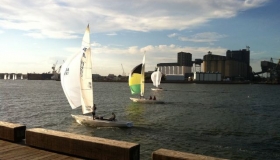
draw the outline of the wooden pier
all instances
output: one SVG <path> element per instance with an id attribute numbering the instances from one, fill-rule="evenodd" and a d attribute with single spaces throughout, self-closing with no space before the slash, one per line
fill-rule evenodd
<path id="1" fill-rule="evenodd" d="M 113 140 L 70 133 L 39 128 L 28 129 L 23 125 L 0 121 L 0 160 L 26 160 L 24 159 L 33 160 L 64 160 L 80 160 L 85 159 L 108 160 L 140 160 L 140 144 L 122 141 Z M 225 159 L 194 154 L 164 149 L 159 149 L 152 153 L 152 160 L 204 160 L 223 160 Z"/>
<path id="2" fill-rule="evenodd" d="M 0 140 L 0 159 L 3 160 L 12 160 L 10 159 L 17 160 L 17 159 L 20 160 L 26 159 L 31 160 L 42 160 L 46 159 L 65 160 L 83 160 L 80 158 L 78 158 L 61 154 L 35 148 L 31 147 L 21 144 Z"/>

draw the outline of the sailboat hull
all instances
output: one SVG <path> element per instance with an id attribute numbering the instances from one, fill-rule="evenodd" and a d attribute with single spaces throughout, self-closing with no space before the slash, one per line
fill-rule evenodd
<path id="1" fill-rule="evenodd" d="M 129 128 L 133 126 L 133 124 L 132 122 L 120 121 L 115 121 L 101 120 L 93 119 L 92 116 L 76 115 L 71 115 L 76 121 L 78 123 L 82 125 L 85 125 L 95 127 L 125 127 Z"/>
<path id="2" fill-rule="evenodd" d="M 162 104 L 165 102 L 163 101 L 155 100 L 151 100 L 143 98 L 139 99 L 141 98 L 129 98 L 134 102 L 138 103 L 142 103 L 157 104 Z"/>

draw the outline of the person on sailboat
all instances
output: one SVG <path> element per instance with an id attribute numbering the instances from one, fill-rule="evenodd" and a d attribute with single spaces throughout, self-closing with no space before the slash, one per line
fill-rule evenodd
<path id="1" fill-rule="evenodd" d="M 111 121 L 115 121 L 116 119 L 115 120 L 116 117 L 114 113 L 115 112 L 112 112 L 112 116 L 107 120 Z"/>
<path id="2" fill-rule="evenodd" d="M 94 104 L 93 108 L 93 112 L 92 113 L 93 119 L 96 119 L 96 115 L 95 117 L 96 113 L 95 114 L 97 107 L 96 109 L 96 104 Z"/>
<path id="3" fill-rule="evenodd" d="M 156 100 L 156 97 L 154 96 L 153 100 Z"/>
<path id="4" fill-rule="evenodd" d="M 152 96 L 150 96 L 149 100 L 152 100 Z"/>

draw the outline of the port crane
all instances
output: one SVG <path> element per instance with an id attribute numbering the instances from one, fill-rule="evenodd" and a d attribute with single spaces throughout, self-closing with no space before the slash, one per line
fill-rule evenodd
<path id="1" fill-rule="evenodd" d="M 275 64 L 271 69 L 270 67 L 270 81 L 273 82 L 278 82 L 279 84 L 280 80 L 280 59 L 271 58 L 270 61 L 271 63 Z M 273 62 L 273 59 L 278 60 L 278 62 L 276 64 Z"/>
<path id="2" fill-rule="evenodd" d="M 61 65 L 57 68 L 56 68 L 58 61 L 56 61 L 55 65 L 54 63 L 52 68 L 53 72 L 52 70 L 53 76 L 52 75 L 51 79 L 56 80 L 60 80 L 60 70 L 62 65 Z"/>
<path id="3" fill-rule="evenodd" d="M 55 68 L 58 62 L 57 60 L 55 64 L 54 63 L 52 68 L 53 72 L 53 73 L 57 71 L 56 70 Z"/>
<path id="4" fill-rule="evenodd" d="M 259 74 L 261 74 L 265 73 L 269 74 L 268 82 L 269 81 L 271 83 L 276 83 L 280 84 L 280 59 L 272 58 L 271 56 L 270 61 L 261 61 L 261 67 L 262 71 L 258 72 L 252 72 L 253 75 L 258 75 L 256 76 L 260 77 Z M 275 60 L 278 62 L 274 63 L 274 61 Z"/>
<path id="5" fill-rule="evenodd" d="M 121 63 L 122 69 L 123 71 L 122 76 L 126 76 L 124 70 L 123 65 Z"/>

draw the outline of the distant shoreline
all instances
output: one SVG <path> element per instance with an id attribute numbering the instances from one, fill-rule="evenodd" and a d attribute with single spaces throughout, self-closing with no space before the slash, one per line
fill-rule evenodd
<path id="1" fill-rule="evenodd" d="M 260 82 L 256 82 L 244 81 L 178 81 L 175 80 L 171 81 L 161 81 L 161 83 L 177 83 L 194 84 L 272 84 L 277 85 L 277 83 Z M 103 80 L 95 80 L 92 82 L 118 82 L 127 83 L 127 81 L 117 81 L 112 80 L 108 81 L 107 79 L 107 81 Z M 149 81 L 145 81 L 145 83 L 153 83 L 150 80 Z"/>

